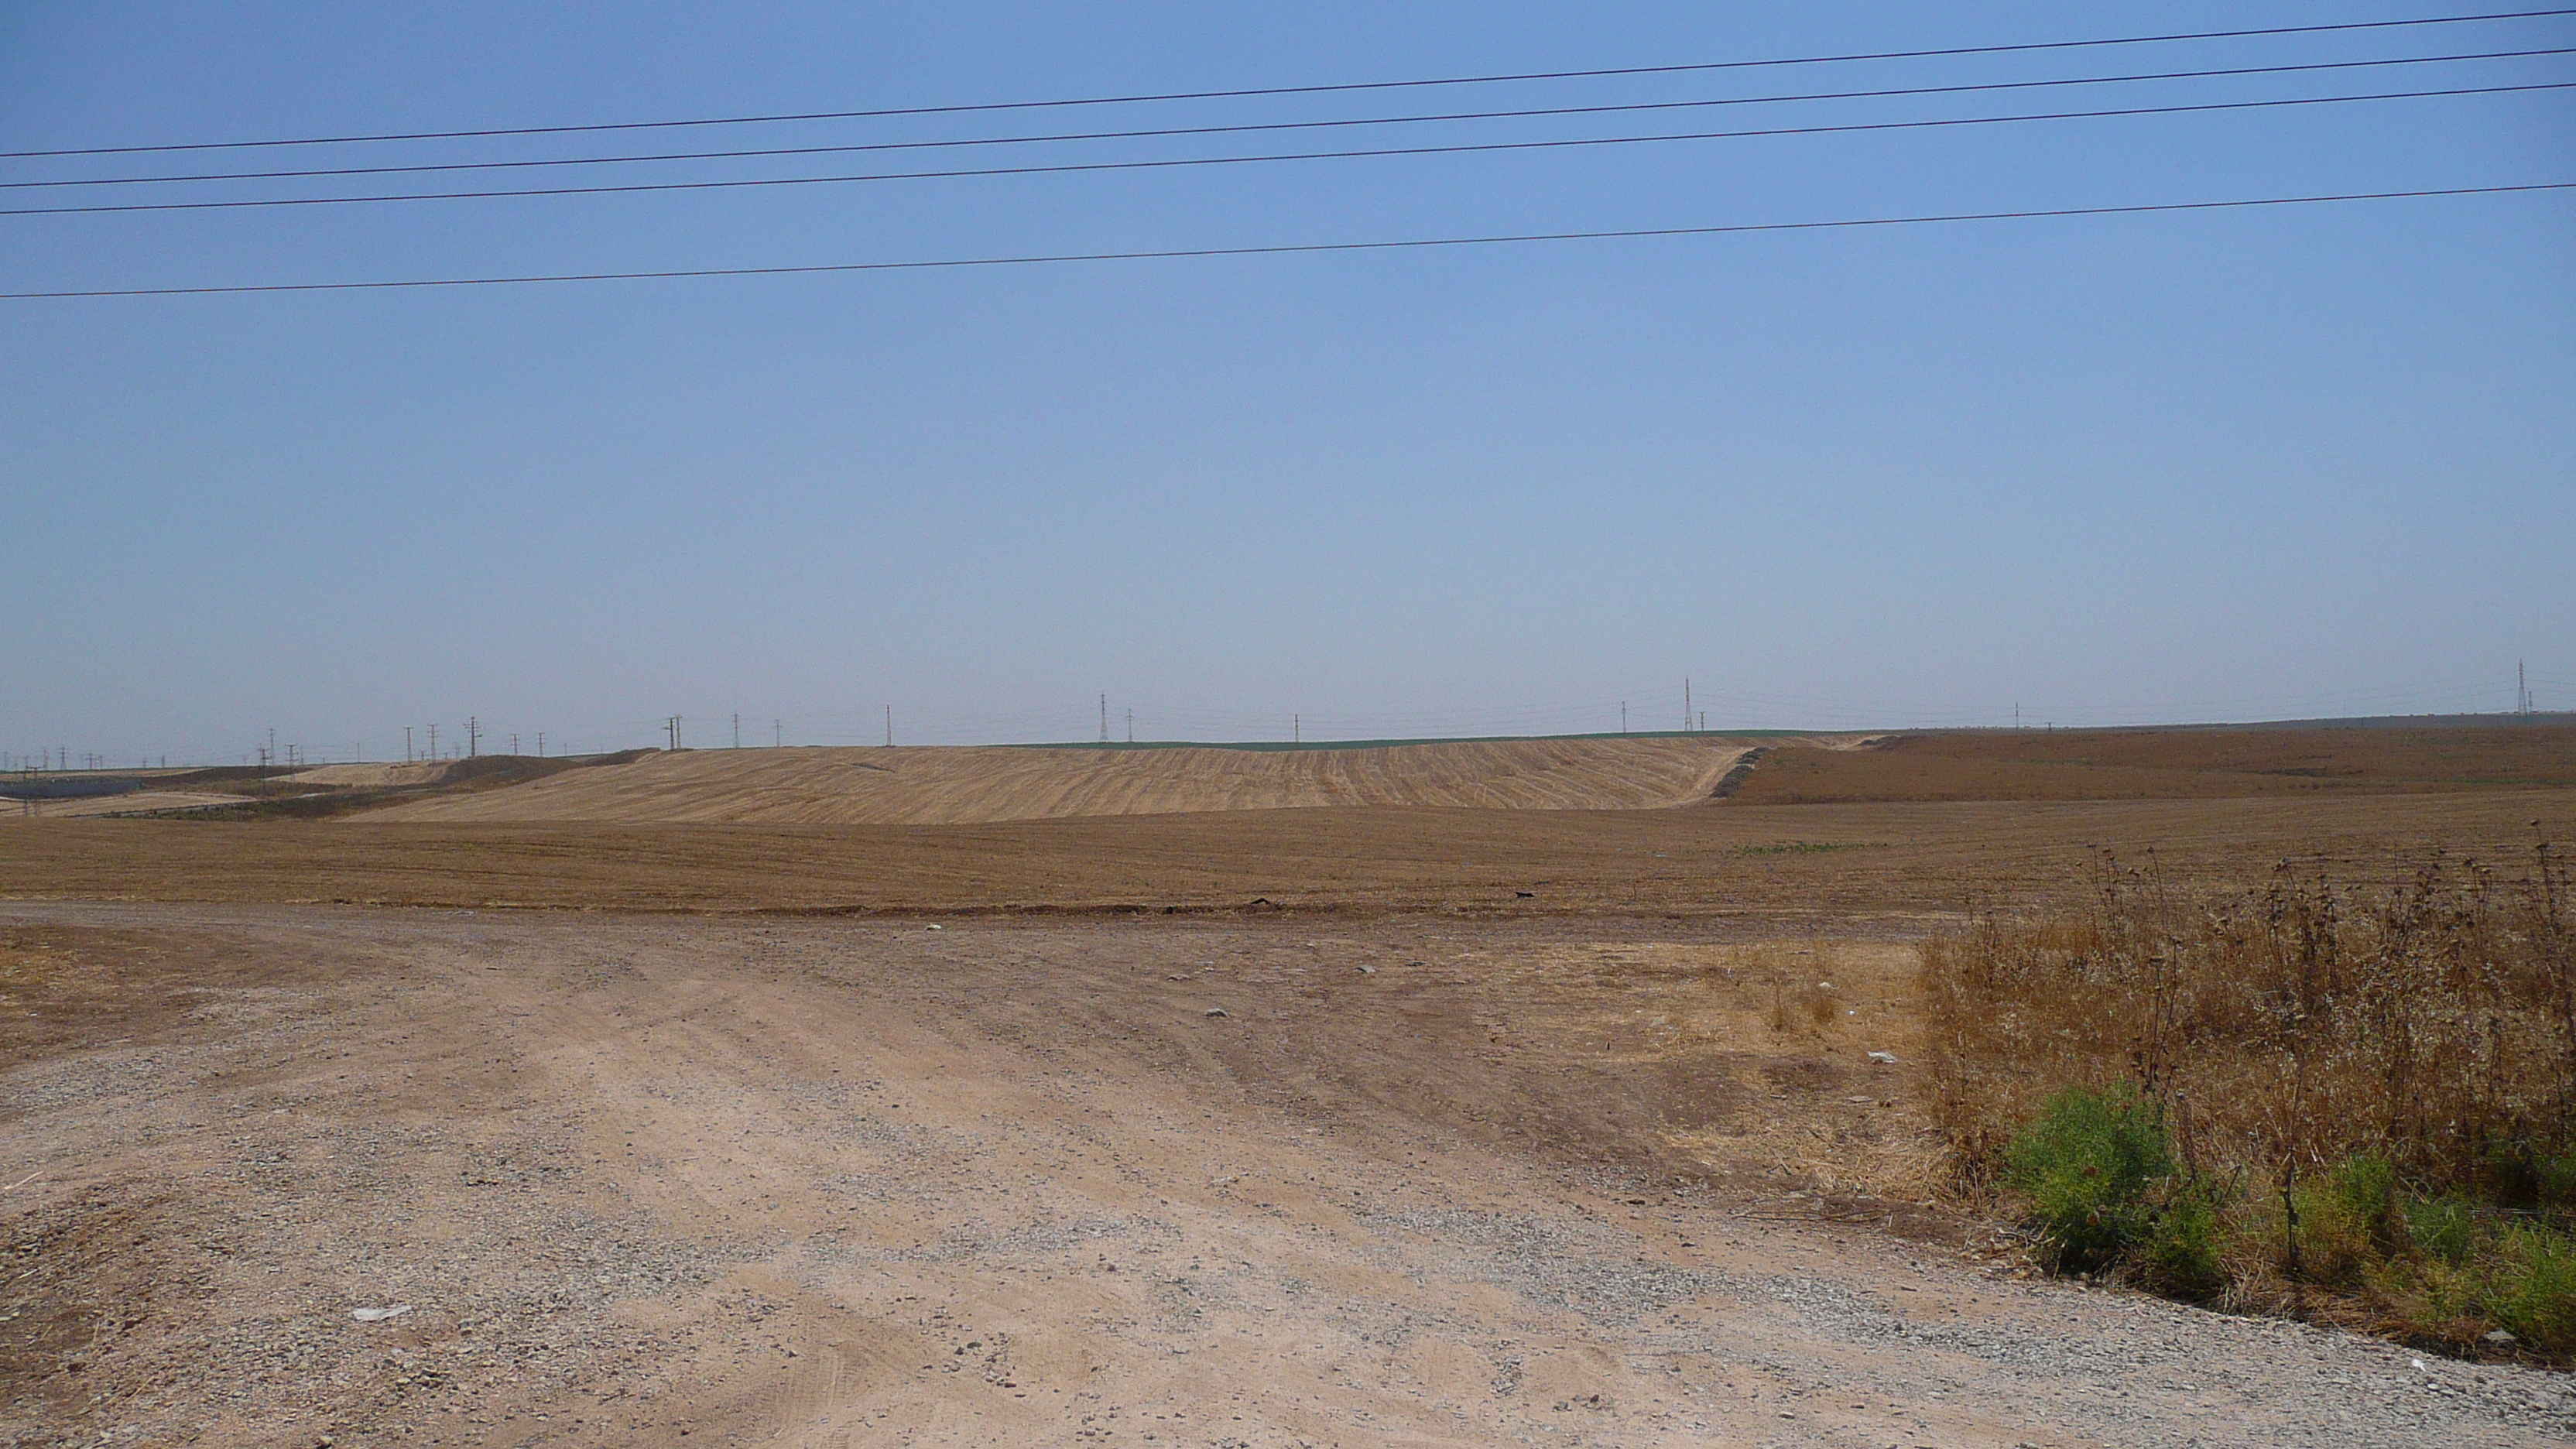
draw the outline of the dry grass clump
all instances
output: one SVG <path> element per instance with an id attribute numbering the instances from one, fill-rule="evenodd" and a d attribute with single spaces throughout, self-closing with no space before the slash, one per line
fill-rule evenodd
<path id="1" fill-rule="evenodd" d="M 1744 973 L 1736 979 L 1767 991 L 1769 1026 L 1772 1033 L 1815 1032 L 1839 1026 L 1850 1012 L 1842 991 L 1834 981 L 1818 974 L 1824 967 L 1812 960 L 1797 960 L 1772 948 L 1756 948 L 1747 958 Z M 1811 952 L 1799 951 L 1797 957 L 1811 956 Z"/>
<path id="2" fill-rule="evenodd" d="M 2363 1323 L 2433 1342 L 2576 1357 L 2576 952 L 2566 869 L 2543 844 L 2511 874 L 2434 854 L 2399 887 L 2349 888 L 2286 864 L 2263 889 L 2228 898 L 2188 897 L 2104 856 L 2089 909 L 2037 922 L 1988 921 L 1926 950 L 1924 978 L 1935 1111 L 1970 1186 L 2005 1189 L 2027 1208 L 2061 1267 L 2120 1272 L 2177 1295 Z"/>

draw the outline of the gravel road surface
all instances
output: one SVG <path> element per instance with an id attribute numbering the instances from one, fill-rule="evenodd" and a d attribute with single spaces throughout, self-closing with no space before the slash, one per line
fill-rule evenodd
<path id="1" fill-rule="evenodd" d="M 1291 921 L 769 922 L 534 913 L 11 903 L 0 928 L 125 969 L 140 997 L 0 1069 L 0 1442 L 12 1445 L 1926 1445 L 2534 1445 L 2576 1443 L 2576 1392 L 2563 1375 L 2434 1359 L 2386 1343 L 2017 1277 L 1930 1240 L 1783 1212 L 1727 1174 L 1677 1174 L 1642 1143 L 1674 1089 L 1627 1083 L 1575 1027 L 1516 1035 L 1469 978 L 1588 930 L 1651 942 L 1657 926 L 1345 924 L 1332 942 Z"/>

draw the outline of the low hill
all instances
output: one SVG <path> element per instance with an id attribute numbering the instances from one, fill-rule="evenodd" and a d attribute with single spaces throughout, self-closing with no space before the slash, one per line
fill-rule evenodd
<path id="1" fill-rule="evenodd" d="M 837 824 L 955 824 L 1051 818 L 1362 805 L 1561 809 L 1655 809 L 1708 799 L 1749 747 L 1746 741 L 1711 736 L 1505 740 L 1286 750 L 1224 748 L 872 747 L 647 752 L 625 763 L 573 770 L 505 788 L 411 800 L 363 815 L 369 821 Z"/>

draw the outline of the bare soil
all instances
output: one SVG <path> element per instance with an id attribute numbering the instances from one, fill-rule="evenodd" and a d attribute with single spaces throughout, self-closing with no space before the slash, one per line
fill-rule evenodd
<path id="1" fill-rule="evenodd" d="M 1728 803 L 1647 812 L 1358 808 L 1223 812 L 933 826 L 768 826 L 389 824 L 369 821 L 0 821 L 0 899 L 79 898 L 775 912 L 1290 912 L 1364 915 L 1393 911 L 1544 917 L 1616 912 L 1838 923 L 1917 931 L 1970 910 L 2039 907 L 2083 898 L 2097 849 L 2155 861 L 2177 881 L 2258 882 L 2283 859 L 2323 864 L 2346 882 L 2398 877 L 2408 853 L 2436 846 L 2486 860 L 2526 852 L 2536 833 L 2576 839 L 2576 790 L 2496 791 L 2413 796 L 2357 792 L 2294 798 L 1752 806 Z"/>
<path id="2" fill-rule="evenodd" d="M 1734 793 L 1745 804 L 1808 804 L 1880 801 L 2181 799 L 2372 792 L 2410 793 L 2576 788 L 2576 726 L 2538 726 L 2282 728 L 1951 732 L 1887 737 L 1864 749 L 1821 748 L 1796 741 L 1769 753 Z"/>
<path id="3" fill-rule="evenodd" d="M 1725 923 L 1380 916 L 1319 930 L 1316 920 L 724 920 L 594 914 L 63 903 L 8 908 L 0 1051 L 0 1442 L 355 1445 L 2299 1444 L 2564 1442 L 2576 1405 L 2562 1378 L 2411 1355 L 2401 1347 L 2024 1279 L 1919 1203 L 1923 1123 L 1911 1100 L 1909 951 L 1864 939 L 1742 937 Z"/>

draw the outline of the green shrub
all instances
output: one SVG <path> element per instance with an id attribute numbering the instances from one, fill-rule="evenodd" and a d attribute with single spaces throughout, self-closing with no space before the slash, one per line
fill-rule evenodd
<path id="1" fill-rule="evenodd" d="M 2151 1286 L 2173 1296 L 2194 1300 L 2211 1297 L 2226 1284 L 2221 1254 L 2222 1239 L 2217 1205 L 2205 1190 L 2193 1184 L 2174 1192 L 2154 1219 L 2144 1250 L 2146 1276 Z"/>
<path id="2" fill-rule="evenodd" d="M 2554 1354 L 2576 1349 L 2576 1238 L 2540 1225 L 2517 1225 L 2502 1234 L 2497 1246 L 2504 1270 L 2491 1276 L 2487 1309 L 2490 1316 L 2535 1351 Z"/>
<path id="3" fill-rule="evenodd" d="M 2329 1175 L 2328 1186 L 2344 1216 L 2377 1248 L 2385 1252 L 2397 1245 L 2399 1212 L 2395 1164 L 2385 1157 L 2366 1155 L 2344 1161 Z"/>
<path id="4" fill-rule="evenodd" d="M 2456 1268 L 2467 1263 L 2478 1245 L 2476 1212 L 2471 1201 L 2456 1195 L 2446 1195 L 2434 1198 L 2411 1198 L 2405 1203 L 2404 1213 L 2410 1240 L 2416 1248 Z"/>
<path id="5" fill-rule="evenodd" d="M 2306 1278 L 2324 1284 L 2348 1284 L 2358 1280 L 2373 1261 L 2399 1249 L 2400 1214 L 2393 1163 L 2382 1157 L 2366 1155 L 2346 1160 L 2324 1174 L 2303 1179 L 2293 1192 L 2296 1210 L 2298 1261 Z"/>
<path id="6" fill-rule="evenodd" d="M 2561 1208 L 2576 1209 L 2576 1150 L 2563 1155 L 2552 1157 L 2544 1155 L 2537 1160 L 2535 1173 L 2539 1194 L 2544 1203 Z"/>
<path id="7" fill-rule="evenodd" d="M 2110 1267 L 2131 1246 L 2145 1239 L 2153 1225 L 2148 1191 L 2172 1170 L 2166 1131 L 2155 1109 L 2125 1084 L 2109 1093 L 2069 1087 L 2048 1098 L 2032 1121 L 2012 1139 L 2004 1154 L 2007 1183 L 2030 1200 L 2049 1250 L 2059 1266 L 2076 1272 Z"/>

